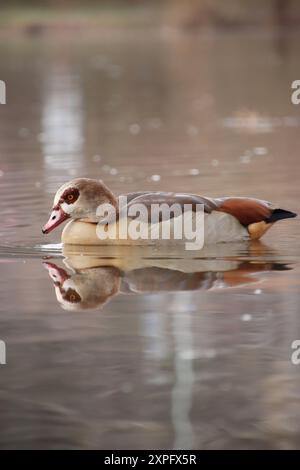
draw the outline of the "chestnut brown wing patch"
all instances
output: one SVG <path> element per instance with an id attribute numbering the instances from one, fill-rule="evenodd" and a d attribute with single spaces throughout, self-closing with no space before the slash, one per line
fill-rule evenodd
<path id="1" fill-rule="evenodd" d="M 255 199 L 241 198 L 225 198 L 217 210 L 230 214 L 238 219 L 241 224 L 245 226 L 268 219 L 272 213 L 272 209 L 264 201 L 260 201 Z"/>

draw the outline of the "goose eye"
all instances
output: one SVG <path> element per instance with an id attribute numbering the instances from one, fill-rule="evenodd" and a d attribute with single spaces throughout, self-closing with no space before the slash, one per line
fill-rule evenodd
<path id="1" fill-rule="evenodd" d="M 79 195 L 79 190 L 76 188 L 68 188 L 62 195 L 60 201 L 61 203 L 65 202 L 69 204 L 73 203 L 78 199 Z"/>
<path id="2" fill-rule="evenodd" d="M 69 289 L 64 295 L 64 299 L 72 303 L 79 303 L 81 300 L 81 298 L 79 294 L 73 289 Z"/>

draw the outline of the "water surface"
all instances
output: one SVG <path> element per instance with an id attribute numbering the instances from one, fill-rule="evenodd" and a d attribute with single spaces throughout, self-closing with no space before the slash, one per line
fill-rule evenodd
<path id="1" fill-rule="evenodd" d="M 299 212 L 299 168 L 300 110 L 290 102 L 290 83 L 299 77 L 300 36 L 236 35 L 204 37 L 169 34 L 151 35 L 133 34 L 87 39 L 2 39 L 0 47 L 1 78 L 8 84 L 8 104 L 0 107 L 0 296 L 0 337 L 7 344 L 7 365 L 0 367 L 1 448 L 266 448 L 297 448 L 300 444 L 300 368 L 291 364 L 291 343 L 300 337 L 299 302 L 300 267 L 299 263 L 300 227 L 298 219 L 278 223 L 259 244 L 223 246 L 198 254 L 178 250 L 103 248 L 95 252 L 61 249 L 59 229 L 46 238 L 40 233 L 51 206 L 54 193 L 61 183 L 78 176 L 100 177 L 117 193 L 146 189 L 196 192 L 210 196 L 250 195 L 273 201 L 282 207 Z"/>

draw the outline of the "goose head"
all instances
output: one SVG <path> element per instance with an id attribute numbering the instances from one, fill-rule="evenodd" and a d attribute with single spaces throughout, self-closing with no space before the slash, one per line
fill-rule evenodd
<path id="1" fill-rule="evenodd" d="M 97 217 L 97 208 L 103 204 L 110 204 L 116 207 L 117 205 L 117 200 L 113 194 L 105 185 L 102 181 L 86 178 L 78 178 L 66 183 L 59 188 L 55 196 L 52 210 L 48 221 L 42 229 L 43 234 L 48 234 L 66 220 L 71 218 L 75 220 L 81 220 L 87 222 L 97 223 L 99 221 L 99 217 Z"/>

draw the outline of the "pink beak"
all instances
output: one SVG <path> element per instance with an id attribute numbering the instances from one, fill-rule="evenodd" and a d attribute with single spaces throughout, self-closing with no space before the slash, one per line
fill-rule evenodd
<path id="1" fill-rule="evenodd" d="M 53 209 L 49 219 L 47 223 L 45 225 L 42 230 L 43 234 L 47 234 L 54 230 L 54 229 L 70 217 L 69 215 L 64 212 L 60 206 L 58 206 Z"/>
<path id="2" fill-rule="evenodd" d="M 53 263 L 49 262 L 44 262 L 43 264 L 47 270 L 50 276 L 57 286 L 58 285 L 63 285 L 63 284 L 66 280 L 70 278 L 70 277 L 64 269 L 57 266 Z"/>

